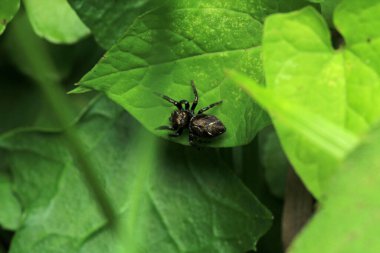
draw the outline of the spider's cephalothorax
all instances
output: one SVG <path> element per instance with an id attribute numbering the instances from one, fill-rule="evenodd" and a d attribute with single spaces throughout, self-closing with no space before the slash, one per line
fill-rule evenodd
<path id="1" fill-rule="evenodd" d="M 189 141 L 192 146 L 200 139 L 209 138 L 215 137 L 224 133 L 226 129 L 222 122 L 216 117 L 212 115 L 202 114 L 206 111 L 223 102 L 221 101 L 217 102 L 210 105 L 206 107 L 201 109 L 195 115 L 194 111 L 198 103 L 198 94 L 195 85 L 193 81 L 191 81 L 191 84 L 195 97 L 190 109 L 190 103 L 186 100 L 176 101 L 165 95 L 162 95 L 163 98 L 177 107 L 177 110 L 173 111 L 170 118 L 171 126 L 162 126 L 156 129 L 163 130 L 170 130 L 175 132 L 168 135 L 174 137 L 180 136 L 185 128 L 189 129 Z"/>

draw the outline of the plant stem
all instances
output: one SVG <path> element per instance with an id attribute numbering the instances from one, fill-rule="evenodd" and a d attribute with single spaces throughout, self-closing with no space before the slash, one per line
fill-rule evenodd
<path id="1" fill-rule="evenodd" d="M 24 14 L 20 13 L 17 21 L 12 24 L 11 35 L 12 43 L 18 54 L 18 57 L 22 59 L 24 70 L 35 82 L 41 90 L 51 109 L 54 118 L 60 125 L 66 129 L 64 133 L 67 147 L 76 160 L 83 179 L 90 192 L 95 199 L 99 209 L 111 225 L 115 225 L 116 213 L 107 195 L 95 173 L 93 163 L 88 155 L 84 146 L 75 128 L 71 123 L 73 112 L 71 109 L 72 104 L 68 100 L 64 90 L 59 84 L 60 81 L 53 61 L 43 41 L 34 34 Z"/>

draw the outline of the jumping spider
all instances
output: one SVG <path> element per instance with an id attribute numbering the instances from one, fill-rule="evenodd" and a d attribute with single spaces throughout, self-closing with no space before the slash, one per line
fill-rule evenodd
<path id="1" fill-rule="evenodd" d="M 198 103 L 198 94 L 193 80 L 191 82 L 192 89 L 195 97 L 190 109 L 190 103 L 186 100 L 176 101 L 169 97 L 165 95 L 159 95 L 163 98 L 177 107 L 177 110 L 173 111 L 169 120 L 171 122 L 171 126 L 163 126 L 156 128 L 159 130 L 167 130 L 176 131 L 168 135 L 171 137 L 177 137 L 181 135 L 184 129 L 189 129 L 189 141 L 190 145 L 195 145 L 201 139 L 213 138 L 222 134 L 226 131 L 226 129 L 222 122 L 216 117 L 212 115 L 207 115 L 203 113 L 212 108 L 222 103 L 222 101 L 217 102 L 210 105 L 199 110 L 197 114 L 193 113 Z M 182 107 L 183 104 L 185 108 Z"/>

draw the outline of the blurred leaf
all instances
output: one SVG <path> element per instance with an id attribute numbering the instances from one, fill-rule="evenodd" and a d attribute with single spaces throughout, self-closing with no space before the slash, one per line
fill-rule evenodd
<path id="1" fill-rule="evenodd" d="M 268 127 L 262 131 L 259 135 L 260 151 L 260 159 L 262 164 L 265 169 L 265 179 L 267 182 L 271 192 L 277 197 L 282 198 L 284 195 L 286 179 L 288 170 L 291 166 L 281 146 L 280 142 L 276 133 L 272 127 Z"/>
<path id="2" fill-rule="evenodd" d="M 325 17 L 326 21 L 330 24 L 331 27 L 333 24 L 333 14 L 336 8 L 341 1 L 342 3 L 342 0 L 327 0 L 321 3 L 321 9 L 322 15 Z"/>
<path id="3" fill-rule="evenodd" d="M 18 72 L 6 65 L 0 67 L 0 133 L 10 130 L 17 127 L 24 127 L 33 125 L 41 108 L 41 104 L 39 91 L 24 77 Z"/>
<path id="4" fill-rule="evenodd" d="M 288 12 L 300 9 L 307 6 L 312 6 L 317 5 L 308 0 L 287 0 L 285 1 L 271 1 L 273 2 L 277 2 L 278 6 L 278 12 Z"/>
<path id="5" fill-rule="evenodd" d="M 38 54 L 42 47 L 44 52 L 48 52 L 49 43 L 48 43 L 37 36 L 33 31 L 30 23 L 26 16 L 25 12 L 20 11 L 11 24 L 9 31 L 6 35 L 5 42 L 5 47 L 12 62 L 25 74 L 33 80 L 37 79 L 46 79 L 58 82 L 63 78 L 57 66 L 53 62 L 52 60 L 46 60 L 47 57 L 42 57 Z M 30 53 L 33 57 L 27 57 Z M 26 40 L 29 43 L 25 43 Z"/>
<path id="6" fill-rule="evenodd" d="M 20 0 L 1 0 L 0 5 L 0 36 L 4 31 L 6 26 L 14 16 L 17 12 L 19 8 L 20 4 Z"/>
<path id="7" fill-rule="evenodd" d="M 362 144 L 351 153 L 343 164 L 338 172 L 332 179 L 328 188 L 329 195 L 319 211 L 299 236 L 291 247 L 289 252 L 294 253 L 317 253 L 321 252 L 328 253 L 357 253 L 361 252 L 376 253 L 380 251 L 380 243 L 378 236 L 380 233 L 379 218 L 380 208 L 380 200 L 379 196 L 380 188 L 380 126 L 378 125 L 362 140 Z M 315 246 L 316 238 L 318 241 L 318 247 Z"/>
<path id="8" fill-rule="evenodd" d="M 105 92 L 107 96 L 124 107 L 149 130 L 159 136 L 167 138 L 167 132 L 154 130 L 161 125 L 169 125 L 168 118 L 173 108 L 169 103 L 154 95 L 153 91 L 165 94 L 178 100 L 184 99 L 193 100 L 193 96 L 190 85 L 190 80 L 195 80 L 200 96 L 199 109 L 216 101 L 223 100 L 223 104 L 209 112 L 218 116 L 226 126 L 228 130 L 219 141 L 213 141 L 212 146 L 233 146 L 245 144 L 251 141 L 258 131 L 270 123 L 267 115 L 247 96 L 236 88 L 229 80 L 225 79 L 223 69 L 227 67 L 239 69 L 258 81 L 263 81 L 260 54 L 260 45 L 263 20 L 269 11 L 267 4 L 256 1 L 237 4 L 233 1 L 222 2 L 218 1 L 206 2 L 195 0 L 190 2 L 181 0 L 174 3 L 169 7 L 157 9 L 137 18 L 126 34 L 79 83 L 83 87 L 90 88 Z M 184 138 L 177 138 L 172 140 L 187 145 L 189 140 Z"/>
<path id="9" fill-rule="evenodd" d="M 355 30 L 350 30 L 345 26 L 356 27 L 355 33 L 360 30 L 361 37 L 370 32 L 373 39 L 377 30 L 368 30 L 372 27 L 377 27 L 374 16 L 378 17 L 380 13 L 380 5 L 370 1 L 365 1 L 370 8 L 365 8 L 367 16 L 372 23 L 363 28 L 360 20 L 345 14 L 346 8 L 337 9 L 336 17 L 339 22 L 338 29 L 343 28 L 342 33 L 349 43 L 347 48 L 335 52 L 331 45 L 329 30 L 321 16 L 312 8 L 307 8 L 290 14 L 274 15 L 268 18 L 264 30 L 264 60 L 267 85 L 277 96 L 281 96 L 290 103 L 301 107 L 334 123 L 358 135 L 364 132 L 375 122 L 380 118 L 380 88 L 379 75 L 376 68 L 380 50 L 374 51 L 370 42 L 359 41 L 361 49 L 354 51 L 356 44 L 352 42 Z M 325 185 L 336 171 L 338 163 L 333 157 L 311 143 L 309 139 L 278 121 L 274 121 L 276 129 L 286 153 L 291 162 L 309 190 L 319 199 L 325 190 Z M 360 0 L 348 0 L 344 6 L 352 4 L 357 4 Z M 370 51 L 373 55 L 369 56 Z"/>
<path id="10" fill-rule="evenodd" d="M 359 81 L 369 80 L 370 79 L 377 84 L 380 73 L 380 29 L 376 29 L 380 26 L 380 21 L 379 17 L 380 13 L 380 1 L 364 0 L 344 0 L 337 8 L 335 13 L 334 20 L 338 30 L 344 35 L 347 49 L 353 54 L 357 56 L 357 60 L 371 68 L 365 73 L 356 73 L 355 66 L 349 66 L 348 70 L 356 75 L 348 76 Z M 358 98 L 356 102 L 364 103 L 366 108 L 373 108 L 372 113 L 375 114 L 378 108 L 377 104 L 372 101 L 380 94 L 364 88 L 358 90 Z M 362 74 L 366 74 L 369 77 L 363 80 Z"/>
<path id="11" fill-rule="evenodd" d="M 84 73 L 94 61 L 93 56 L 99 56 L 99 50 L 95 43 L 87 40 L 81 42 L 71 46 L 53 45 L 48 43 L 36 35 L 33 31 L 24 12 L 20 11 L 11 24 L 9 30 L 4 36 L 4 52 L 16 67 L 32 79 L 28 79 L 7 62 L 5 62 L 0 71 L 0 116 L 2 120 L 0 127 L 0 132 L 12 129 L 17 127 L 32 126 L 37 126 L 47 128 L 58 128 L 62 127 L 60 124 L 52 119 L 54 115 L 50 108 L 46 103 L 40 91 L 31 80 L 41 76 L 58 82 L 73 83 L 73 79 L 78 79 L 78 76 Z M 76 117 L 91 96 L 71 96 L 70 101 L 75 107 L 75 113 L 71 116 Z M 47 53 L 51 61 L 46 61 L 46 59 L 37 53 L 38 48 L 43 48 Z M 32 63 L 27 59 L 28 52 L 32 52 L 34 62 Z M 27 45 L 24 41 L 28 41 Z"/>
<path id="12" fill-rule="evenodd" d="M 90 33 L 89 32 L 88 28 L 84 25 L 66 0 L 23 0 L 24 5 L 30 21 L 34 30 L 39 36 L 44 38 L 53 43 L 64 43 L 69 44 L 74 43 Z"/>
<path id="13" fill-rule="evenodd" d="M 228 71 L 226 74 L 240 86 L 254 99 L 270 112 L 271 116 L 288 128 L 291 129 L 309 141 L 311 145 L 319 148 L 327 155 L 336 161 L 340 161 L 358 144 L 358 138 L 350 132 L 346 131 L 320 116 L 294 104 L 290 103 L 285 99 L 275 94 L 275 92 L 271 89 L 260 86 L 255 81 L 244 75 L 233 71 Z M 314 123 L 318 121 L 318 125 Z"/>
<path id="14" fill-rule="evenodd" d="M 62 82 L 66 84 L 72 84 L 76 81 L 94 65 L 104 52 L 95 42 L 92 38 L 85 39 L 72 45 L 60 45 L 52 44 L 41 38 L 36 35 L 24 11 L 20 11 L 10 26 L 11 28 L 8 33 L 4 36 L 4 48 L 7 55 L 20 70 L 27 75 L 33 78 L 38 75 L 43 75 L 51 80 Z M 37 66 L 26 59 L 26 50 L 32 51 L 35 56 L 33 59 L 34 63 L 39 63 Z M 42 50 L 46 54 L 41 55 Z M 45 58 L 50 58 L 49 62 Z"/>
<path id="15" fill-rule="evenodd" d="M 138 252 L 226 252 L 241 252 L 253 248 L 257 239 L 267 231 L 271 223 L 271 215 L 260 203 L 242 184 L 221 161 L 216 151 L 206 149 L 201 151 L 160 141 L 158 148 L 153 151 L 156 158 L 148 164 L 140 159 L 150 152 L 144 143 L 149 143 L 156 138 L 142 130 L 140 126 L 120 108 L 108 100 L 100 99 L 84 115 L 76 125 L 82 140 L 87 148 L 88 155 L 95 159 L 96 172 L 119 214 L 121 224 L 130 225 L 131 211 L 139 215 L 135 221 L 133 243 L 137 245 Z M 11 253 L 30 252 L 114 252 L 118 246 L 98 210 L 86 187 L 81 180 L 76 163 L 64 145 L 63 133 L 58 132 L 18 131 L 7 134 L 0 139 L 0 147 L 9 151 L 9 158 L 15 184 L 14 188 L 26 212 L 26 218 L 22 229 L 17 232 L 12 244 Z M 143 190 L 143 196 L 136 195 L 135 189 Z M 147 170 L 147 165 L 153 169 Z"/>
<path id="16" fill-rule="evenodd" d="M 0 227 L 11 230 L 15 230 L 19 227 L 21 220 L 21 208 L 20 204 L 17 199 L 14 195 L 12 191 L 12 184 L 10 176 L 3 170 L 5 169 L 0 167 L 0 197 L 1 201 L 0 216 Z M 1 152 L 0 153 L 0 158 L 3 158 Z"/>

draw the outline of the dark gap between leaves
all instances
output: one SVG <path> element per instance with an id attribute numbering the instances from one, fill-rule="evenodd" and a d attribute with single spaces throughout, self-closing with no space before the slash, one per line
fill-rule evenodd
<path id="1" fill-rule="evenodd" d="M 345 46 L 345 41 L 343 37 L 339 31 L 334 28 L 332 28 L 331 31 L 331 41 L 334 49 L 338 49 Z"/>
<path id="2" fill-rule="evenodd" d="M 8 252 L 10 248 L 11 241 L 15 233 L 14 232 L 9 230 L 5 230 L 1 228 L 0 229 L 0 250 L 4 250 L 4 252 Z"/>

